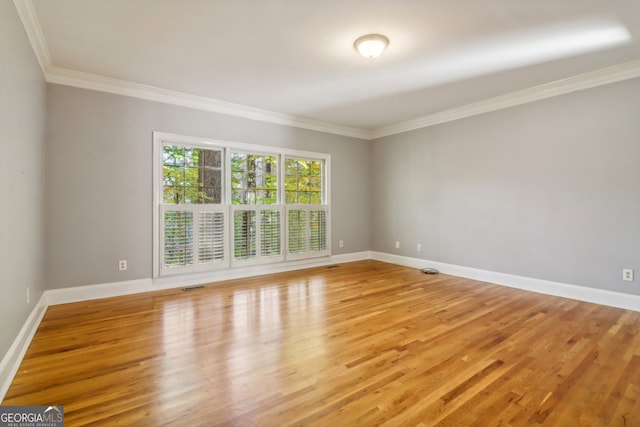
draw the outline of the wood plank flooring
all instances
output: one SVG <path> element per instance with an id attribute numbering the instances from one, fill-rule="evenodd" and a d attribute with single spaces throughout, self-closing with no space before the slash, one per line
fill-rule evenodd
<path id="1" fill-rule="evenodd" d="M 413 269 L 372 261 L 365 261 L 207 285 L 204 289 L 190 291 L 172 290 L 49 307 L 6 397 L 3 405 L 64 405 L 66 425 L 292 426 L 640 426 L 640 313 L 532 293 L 445 275 L 426 276 Z"/>

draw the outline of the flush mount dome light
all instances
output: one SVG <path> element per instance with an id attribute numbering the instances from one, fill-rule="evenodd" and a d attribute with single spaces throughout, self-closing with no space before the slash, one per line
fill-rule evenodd
<path id="1" fill-rule="evenodd" d="M 354 46 L 359 53 L 363 56 L 367 58 L 376 58 L 380 56 L 388 45 L 389 41 L 387 37 L 379 34 L 371 34 L 367 35 L 364 35 L 360 37 L 354 42 Z"/>

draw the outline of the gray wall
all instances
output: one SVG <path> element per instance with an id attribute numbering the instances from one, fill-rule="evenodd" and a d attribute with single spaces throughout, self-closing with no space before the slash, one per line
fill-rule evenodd
<path id="1" fill-rule="evenodd" d="M 506 273 L 640 295 L 640 84 L 639 78 L 375 140 L 372 146 L 372 250 Z M 636 281 L 630 283 L 621 281 L 623 267 L 636 269 Z M 424 245 L 421 254 L 416 251 L 416 243 Z M 401 249 L 395 249 L 395 240 L 401 241 Z"/>
<path id="2" fill-rule="evenodd" d="M 2 152 L 0 159 L 0 182 L 2 186 L 2 202 L 0 210 L 0 357 L 6 353 L 44 290 L 43 269 L 43 168 L 45 93 L 45 84 L 43 76 L 12 2 L 0 0 L 0 145 Z M 26 303 L 26 289 L 30 288 L 31 304 Z"/>
<path id="3" fill-rule="evenodd" d="M 249 120 L 143 100 L 57 85 L 48 85 L 47 181 L 46 186 L 47 279 L 49 288 L 56 288 L 105 283 L 152 277 L 152 131 L 159 131 L 246 143 L 319 152 L 331 154 L 332 244 L 334 254 L 358 252 L 370 249 L 369 183 L 370 149 L 368 141 Z M 117 272 L 118 259 L 128 259 L 128 271 Z M 338 248 L 338 240 L 345 240 L 344 248 Z"/>

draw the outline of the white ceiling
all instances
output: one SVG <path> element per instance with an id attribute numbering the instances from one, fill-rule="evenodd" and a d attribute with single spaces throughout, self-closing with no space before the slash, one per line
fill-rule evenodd
<path id="1" fill-rule="evenodd" d="M 637 71 L 640 67 L 640 0 L 195 0 L 15 0 L 24 22 L 45 73 L 67 75 L 61 82 L 74 85 L 73 79 L 108 77 L 108 82 L 176 94 L 195 95 L 242 111 L 245 106 L 256 109 L 265 118 L 287 117 L 366 133 L 424 117 L 428 117 L 473 103 L 622 64 Z M 362 59 L 353 48 L 353 40 L 366 33 L 382 33 L 390 39 L 389 49 L 378 59 Z"/>

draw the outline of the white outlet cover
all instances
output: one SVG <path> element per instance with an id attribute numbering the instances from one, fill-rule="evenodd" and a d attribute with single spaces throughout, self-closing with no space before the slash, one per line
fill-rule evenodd
<path id="1" fill-rule="evenodd" d="M 626 281 L 633 281 L 634 279 L 634 273 L 633 269 L 623 269 L 623 280 Z"/>

